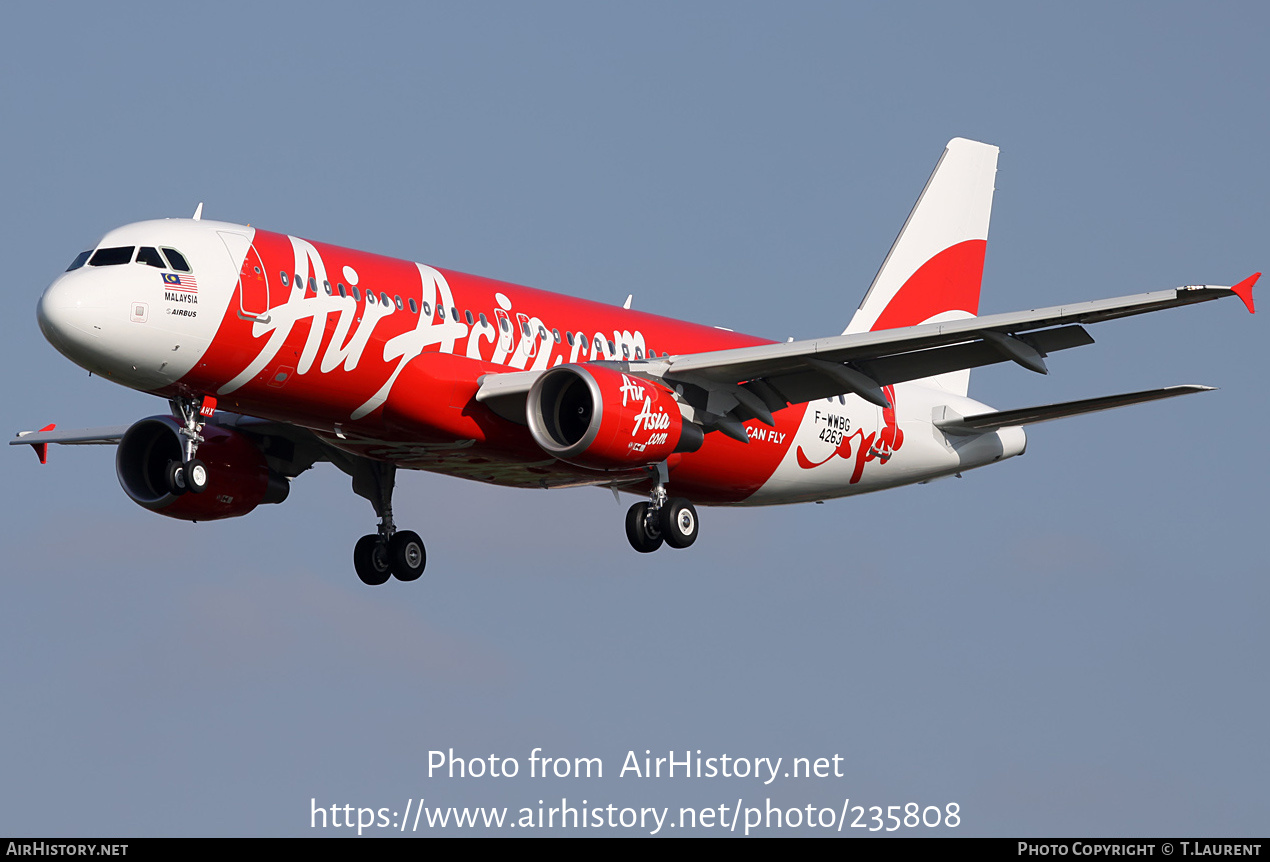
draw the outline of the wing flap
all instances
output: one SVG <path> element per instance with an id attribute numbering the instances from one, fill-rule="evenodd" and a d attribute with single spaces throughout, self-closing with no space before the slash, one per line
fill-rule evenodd
<path id="1" fill-rule="evenodd" d="M 956 370 L 974 368 L 1006 361 L 1011 359 L 985 340 L 901 354 L 852 364 L 882 386 L 891 385 Z M 843 384 L 810 368 L 804 367 L 792 373 L 765 376 L 762 380 L 775 389 L 790 403 L 801 403 L 843 394 Z M 1061 350 L 1093 343 L 1093 339 L 1082 326 L 1069 326 L 1039 332 L 1025 338 L 1042 355 Z"/>

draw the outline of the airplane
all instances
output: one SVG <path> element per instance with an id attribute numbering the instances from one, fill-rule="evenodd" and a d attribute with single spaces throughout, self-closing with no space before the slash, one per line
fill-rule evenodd
<path id="1" fill-rule="evenodd" d="M 287 498 L 291 480 L 321 461 L 349 474 L 354 492 L 370 502 L 380 523 L 353 547 L 355 573 L 368 585 L 419 579 L 427 563 L 424 541 L 393 522 L 392 498 L 398 468 L 446 474 L 503 486 L 534 488 L 600 486 L 642 497 L 625 514 L 626 538 L 637 552 L 690 547 L 699 536 L 698 506 L 753 506 L 822 501 L 955 475 L 1024 453 L 1028 424 L 1208 390 L 1189 385 L 999 411 L 967 397 L 971 368 L 1008 361 L 1044 374 L 1049 353 L 1092 343 L 1086 325 L 1236 295 L 1252 313 L 1256 273 L 1233 286 L 1199 285 L 1012 313 L 979 316 L 979 300 L 998 154 L 996 146 L 959 138 L 949 142 L 858 309 L 841 335 L 781 343 L 618 306 L 603 304 L 203 217 L 143 221 L 110 231 L 49 285 L 38 301 L 38 326 L 56 350 L 92 373 L 168 400 L 171 411 L 119 427 L 21 432 L 10 444 L 31 445 L 44 463 L 49 444 L 114 444 L 117 477 L 127 497 L 153 512 L 191 522 L 236 517 Z"/>

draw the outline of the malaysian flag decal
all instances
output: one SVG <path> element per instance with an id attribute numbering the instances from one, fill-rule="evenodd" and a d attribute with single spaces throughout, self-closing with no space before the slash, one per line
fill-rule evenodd
<path id="1" fill-rule="evenodd" d="M 182 291 L 190 293 L 197 293 L 197 284 L 195 278 L 191 275 L 184 275 L 172 273 L 164 273 L 162 277 L 165 289 L 170 290 Z"/>

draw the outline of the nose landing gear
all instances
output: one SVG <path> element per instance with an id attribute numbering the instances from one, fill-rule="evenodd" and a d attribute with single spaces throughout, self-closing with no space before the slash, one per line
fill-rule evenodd
<path id="1" fill-rule="evenodd" d="M 211 396 L 205 396 L 200 399 L 187 396 L 180 396 L 170 401 L 172 412 L 184 425 L 179 432 L 183 439 L 181 460 L 168 462 L 166 474 L 167 489 L 176 496 L 188 492 L 201 493 L 207 489 L 209 481 L 209 472 L 206 464 L 195 457 L 199 443 L 205 442 L 201 432 L 204 424 L 203 417 L 210 417 L 215 411 L 216 399 Z"/>
<path id="2" fill-rule="evenodd" d="M 168 463 L 166 479 L 168 489 L 177 496 L 186 492 L 201 493 L 206 490 L 209 479 L 208 469 L 205 463 L 198 459 L 193 459 L 188 462 L 172 461 Z"/>

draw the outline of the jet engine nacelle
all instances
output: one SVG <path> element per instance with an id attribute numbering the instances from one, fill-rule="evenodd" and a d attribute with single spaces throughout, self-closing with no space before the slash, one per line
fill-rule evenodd
<path id="1" fill-rule="evenodd" d="M 264 455 L 249 437 L 237 431 L 206 423 L 200 433 L 204 440 L 197 448 L 197 457 L 208 467 L 208 486 L 203 493 L 172 493 L 167 478 L 169 464 L 181 461 L 183 448 L 182 425 L 171 416 L 155 416 L 137 421 L 125 433 L 118 446 L 116 458 L 117 475 L 125 493 L 140 506 L 166 516 L 189 521 L 215 520 L 245 515 L 262 503 L 281 503 L 289 493 L 289 480 L 269 469 Z"/>
<path id="2" fill-rule="evenodd" d="M 628 469 L 659 463 L 675 452 L 694 451 L 702 445 L 704 434 L 699 427 L 684 420 L 672 392 L 657 383 L 602 366 L 562 365 L 548 370 L 534 382 L 526 400 L 528 425 L 535 442 L 549 454 L 565 462 L 584 467 L 603 470 Z"/>

